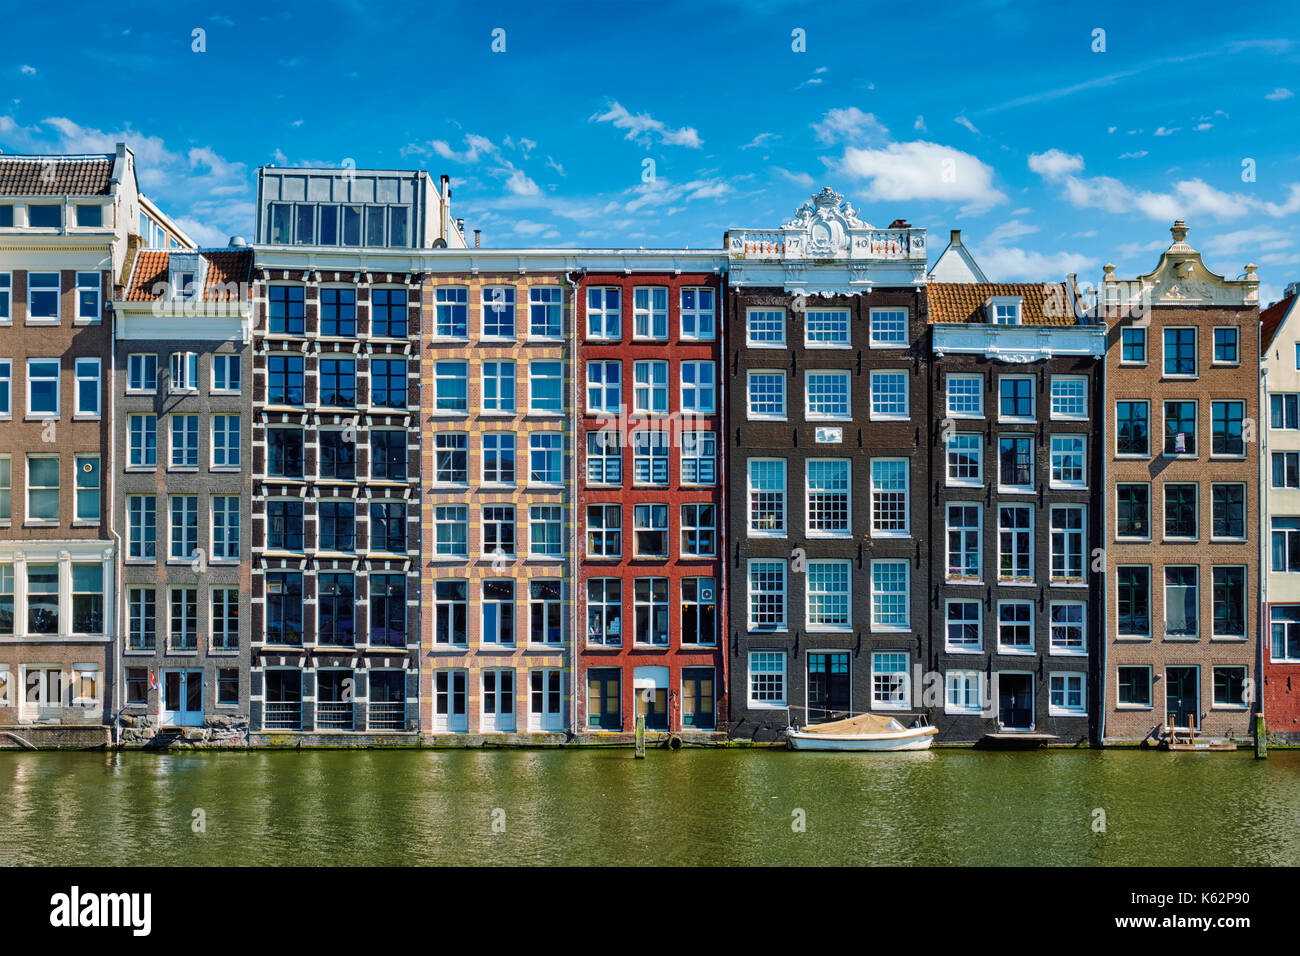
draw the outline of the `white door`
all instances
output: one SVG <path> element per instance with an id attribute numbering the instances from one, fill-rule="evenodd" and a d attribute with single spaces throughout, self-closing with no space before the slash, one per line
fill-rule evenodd
<path id="1" fill-rule="evenodd" d="M 514 669 L 485 669 L 482 673 L 482 709 L 481 730 L 485 733 L 513 733 L 515 729 Z"/>
<path id="2" fill-rule="evenodd" d="M 557 669 L 537 669 L 530 672 L 530 691 L 529 730 L 536 732 L 559 732 L 564 730 L 564 722 L 562 710 L 561 672 Z"/>
<path id="3" fill-rule="evenodd" d="M 201 726 L 203 721 L 203 671 L 172 671 L 163 671 L 162 724 L 166 726 Z"/>
<path id="4" fill-rule="evenodd" d="M 32 667 L 26 669 L 24 683 L 24 697 L 20 717 L 24 720 L 60 720 L 63 703 L 63 690 L 64 684 L 62 670 L 56 667 Z"/>
<path id="5" fill-rule="evenodd" d="M 467 706 L 467 672 L 463 670 L 441 670 L 434 673 L 434 707 L 432 727 L 435 732 L 448 733 L 465 733 L 468 729 Z"/>

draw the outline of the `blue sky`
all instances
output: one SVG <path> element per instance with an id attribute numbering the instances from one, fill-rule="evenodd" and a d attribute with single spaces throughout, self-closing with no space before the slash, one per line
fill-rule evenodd
<path id="1" fill-rule="evenodd" d="M 61 9 L 57 42 L 49 42 L 47 7 L 15 4 L 5 12 L 8 35 L 29 41 L 7 44 L 0 65 L 0 148 L 12 152 L 107 151 L 119 137 L 134 145 L 144 189 L 206 245 L 251 233 L 256 169 L 261 164 L 417 168 L 453 176 L 453 211 L 492 246 L 719 246 L 725 228 L 778 225 L 823 184 L 841 191 L 876 226 L 901 218 L 929 229 L 932 260 L 959 227 L 990 279 L 1097 278 L 1109 260 L 1123 277 L 1151 269 L 1176 215 L 1186 218 L 1211 270 L 1237 277 L 1247 261 L 1258 262 L 1265 304 L 1300 273 L 1300 15 L 1295 4 L 933 2 L 925 5 L 743 0 L 641 2 L 393 4 L 320 0 L 311 4 L 170 3 Z M 204 30 L 205 52 L 193 52 L 195 29 Z M 492 50 L 497 29 L 504 30 L 504 53 Z"/>

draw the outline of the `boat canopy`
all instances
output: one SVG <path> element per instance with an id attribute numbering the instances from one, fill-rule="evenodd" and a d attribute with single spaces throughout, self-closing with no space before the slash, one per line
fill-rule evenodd
<path id="1" fill-rule="evenodd" d="M 854 735 L 903 731 L 905 729 L 895 718 L 872 714 L 864 714 L 840 720 L 805 726 L 800 732 L 821 735 Z"/>

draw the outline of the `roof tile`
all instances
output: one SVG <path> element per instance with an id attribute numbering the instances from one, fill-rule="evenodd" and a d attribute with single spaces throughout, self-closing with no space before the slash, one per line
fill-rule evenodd
<path id="1" fill-rule="evenodd" d="M 934 323 L 966 323 L 989 324 L 984 306 L 990 297 L 1019 297 L 1022 301 L 1022 325 L 1074 326 L 1079 323 L 1074 311 L 1072 298 L 1064 282 L 1028 283 L 961 283 L 931 282 L 926 285 L 929 307 L 929 322 Z M 1048 315 L 1046 307 L 1049 295 L 1064 307 L 1050 311 L 1064 313 Z"/>
<path id="2" fill-rule="evenodd" d="M 0 195 L 108 195 L 111 190 L 114 161 L 112 157 L 102 157 L 66 159 L 55 156 L 18 158 L 0 156 Z"/>

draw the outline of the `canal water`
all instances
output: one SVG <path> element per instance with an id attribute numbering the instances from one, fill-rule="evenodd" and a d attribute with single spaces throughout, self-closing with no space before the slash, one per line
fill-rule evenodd
<path id="1" fill-rule="evenodd" d="M 1246 754 L 1095 751 L 1004 753 L 955 750 L 875 755 L 797 753 L 767 750 L 652 751 L 637 761 L 628 750 L 570 749 L 562 751 L 322 751 L 177 754 L 86 752 L 0 752 L 0 865 L 240 865 L 679 864 L 950 865 L 1300 865 L 1300 752 L 1273 752 L 1265 762 Z"/>

